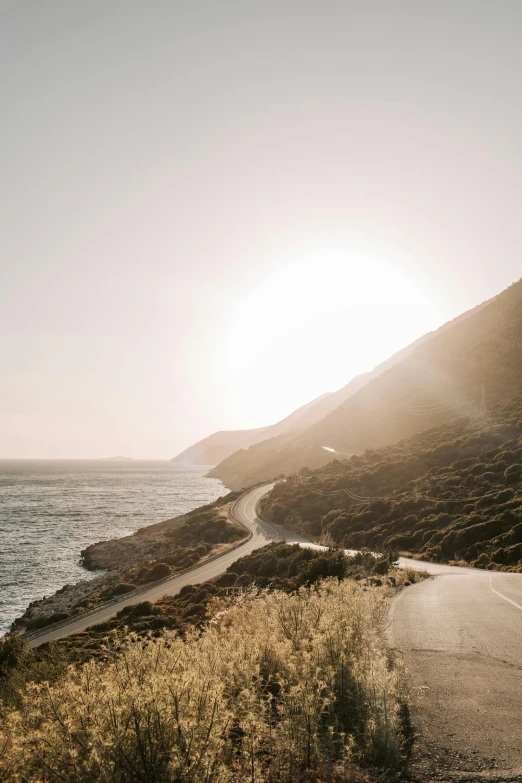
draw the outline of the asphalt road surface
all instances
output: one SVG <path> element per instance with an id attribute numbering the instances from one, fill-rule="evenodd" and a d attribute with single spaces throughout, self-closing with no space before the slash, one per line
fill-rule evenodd
<path id="1" fill-rule="evenodd" d="M 400 650 L 405 662 L 412 702 L 412 721 L 417 734 L 412 761 L 412 773 L 416 781 L 522 781 L 522 575 L 443 566 L 403 560 L 403 565 L 424 565 L 434 577 L 402 590 L 392 603 L 388 633 L 391 646 Z"/>

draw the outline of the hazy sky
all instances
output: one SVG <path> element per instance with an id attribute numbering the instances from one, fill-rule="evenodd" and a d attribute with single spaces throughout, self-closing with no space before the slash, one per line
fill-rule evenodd
<path id="1" fill-rule="evenodd" d="M 0 456 L 102 456 L 169 457 L 214 430 L 269 424 L 315 396 L 341 386 L 421 334 L 496 293 L 522 275 L 522 101 L 522 2 L 518 0 L 364 0 L 356 1 L 186 0 L 0 0 L 1 201 L 0 342 Z"/>

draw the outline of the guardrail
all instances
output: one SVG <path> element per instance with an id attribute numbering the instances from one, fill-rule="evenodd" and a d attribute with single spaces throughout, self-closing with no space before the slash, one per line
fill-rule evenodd
<path id="1" fill-rule="evenodd" d="M 143 586 L 118 597 L 102 603 L 86 611 L 31 632 L 24 632 L 21 637 L 26 641 L 32 641 L 66 626 L 94 615 L 103 610 L 120 603 L 124 603 L 161 585 L 170 582 L 179 577 L 222 557 L 244 545 L 253 538 L 253 531 L 235 514 L 235 505 L 251 490 L 249 489 L 240 495 L 228 510 L 228 518 L 240 524 L 248 533 L 246 538 L 235 544 L 223 553 L 216 554 L 205 560 L 169 576 Z"/>

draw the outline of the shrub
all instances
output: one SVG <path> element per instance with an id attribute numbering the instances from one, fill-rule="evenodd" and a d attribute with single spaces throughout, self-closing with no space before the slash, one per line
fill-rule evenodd
<path id="1" fill-rule="evenodd" d="M 125 583 L 118 583 L 111 591 L 111 595 L 114 596 L 124 595 L 125 594 L 131 592 L 136 589 L 136 585 Z"/>
<path id="2" fill-rule="evenodd" d="M 152 569 L 148 572 L 146 581 L 149 582 L 160 580 L 170 575 L 170 569 L 169 565 L 163 562 L 159 562 L 154 565 Z"/>
<path id="3" fill-rule="evenodd" d="M 510 484 L 515 483 L 520 481 L 522 468 L 519 464 L 514 464 L 505 469 L 504 475 L 505 481 Z"/>
<path id="4" fill-rule="evenodd" d="M 143 642 L 132 635 L 110 659 L 72 668 L 54 685 L 30 685 L 19 710 L 12 710 L 0 726 L 0 748 L 4 748 L 3 783 L 31 780 L 108 783 L 112 781 L 169 783 L 277 780 L 286 783 L 302 779 L 317 780 L 335 773 L 347 780 L 347 765 L 354 761 L 391 766 L 400 760 L 405 709 L 398 673 L 391 664 L 379 630 L 386 604 L 383 588 L 366 590 L 351 581 L 328 580 L 315 590 L 302 589 L 292 596 L 277 592 L 257 598 L 244 593 L 235 606 L 220 604 L 214 620 L 203 635 L 190 634 L 185 641 L 172 632 Z"/>

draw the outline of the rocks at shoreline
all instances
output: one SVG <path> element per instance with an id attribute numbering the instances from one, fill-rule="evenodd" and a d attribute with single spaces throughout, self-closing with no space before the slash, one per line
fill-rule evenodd
<path id="1" fill-rule="evenodd" d="M 79 612 L 83 611 L 91 605 L 96 603 L 100 594 L 105 590 L 109 590 L 117 584 L 119 580 L 111 574 L 103 574 L 90 579 L 81 581 L 75 584 L 67 584 L 51 596 L 46 596 L 41 599 L 31 602 L 22 616 L 14 621 L 11 631 L 35 630 L 74 614 L 76 608 Z"/>
<path id="2" fill-rule="evenodd" d="M 81 552 L 82 563 L 87 570 L 107 569 L 113 571 L 120 571 L 143 561 L 153 558 L 166 549 L 172 548 L 172 535 L 187 519 L 187 515 L 185 514 L 156 524 L 141 528 L 133 534 L 117 539 L 111 539 L 95 543 L 89 546 Z"/>

